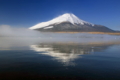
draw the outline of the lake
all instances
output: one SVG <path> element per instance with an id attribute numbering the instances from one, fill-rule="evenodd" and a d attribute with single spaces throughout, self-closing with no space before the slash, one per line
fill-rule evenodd
<path id="1" fill-rule="evenodd" d="M 30 80 L 80 80 L 120 80 L 120 38 L 115 36 L 115 37 L 110 38 L 98 37 L 78 37 L 66 38 L 66 36 L 63 37 L 65 38 L 58 37 L 56 38 L 52 36 L 52 37 L 43 38 L 39 37 L 1 37 L 0 40 L 0 79 L 8 79 L 8 80 L 12 79 L 19 80 L 23 79 Z"/>

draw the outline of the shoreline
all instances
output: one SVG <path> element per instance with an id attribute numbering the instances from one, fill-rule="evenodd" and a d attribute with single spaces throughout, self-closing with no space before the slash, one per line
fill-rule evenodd
<path id="1" fill-rule="evenodd" d="M 115 35 L 120 35 L 120 32 L 69 32 L 61 31 L 59 32 L 44 32 L 47 33 L 68 33 L 72 34 L 79 33 L 83 33 L 96 34 L 102 34 Z"/>

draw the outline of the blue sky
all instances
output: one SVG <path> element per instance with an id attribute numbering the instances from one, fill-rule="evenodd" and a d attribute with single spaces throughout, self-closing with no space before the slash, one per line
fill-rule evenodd
<path id="1" fill-rule="evenodd" d="M 103 25 L 115 30 L 120 30 L 120 0 L 0 0 L 0 25 L 9 25 L 15 27 L 30 27 L 40 22 L 48 21 L 49 20 L 65 13 L 72 13 L 79 17 L 81 19 L 92 23 L 97 24 Z"/>

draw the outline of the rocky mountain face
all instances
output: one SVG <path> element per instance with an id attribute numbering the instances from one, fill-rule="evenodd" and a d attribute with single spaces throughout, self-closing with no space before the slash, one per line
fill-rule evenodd
<path id="1" fill-rule="evenodd" d="M 93 24 L 82 20 L 77 17 L 73 14 L 65 13 L 67 14 L 63 14 L 63 15 L 49 21 L 40 23 L 34 26 L 29 28 L 30 29 L 41 31 L 48 32 L 64 32 L 62 31 L 69 32 L 113 32 L 115 31 L 104 26 L 100 25 Z"/>
<path id="2" fill-rule="evenodd" d="M 47 27 L 35 29 L 35 30 L 42 31 L 46 31 L 55 32 L 60 31 L 64 31 L 68 32 L 66 31 L 70 32 L 69 31 L 73 32 L 77 32 L 75 31 L 80 32 L 93 32 L 91 31 L 98 32 L 114 32 L 114 31 L 104 26 L 100 25 L 95 25 L 93 26 L 85 24 L 86 25 L 76 24 L 74 25 L 68 22 L 62 22 L 64 23 L 49 25 L 53 27 L 54 28 L 47 28 Z"/>

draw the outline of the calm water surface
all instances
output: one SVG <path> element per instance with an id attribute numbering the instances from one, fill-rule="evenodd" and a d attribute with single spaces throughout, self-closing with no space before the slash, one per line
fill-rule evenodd
<path id="1" fill-rule="evenodd" d="M 82 39 L 77 39 L 77 41 L 71 40 L 73 41 L 66 41 L 68 40 L 62 41 L 58 41 L 52 40 L 50 41 L 51 37 L 48 42 L 43 40 L 38 40 L 35 38 L 11 38 L 3 37 L 5 38 L 1 38 L 0 45 L 0 79 L 12 79 L 19 80 L 17 79 L 40 80 L 48 79 L 55 80 L 120 80 L 120 39 L 111 40 L 105 39 L 106 40 L 101 39 L 94 41 L 89 39 L 91 38 L 87 38 L 87 42 Z"/>

